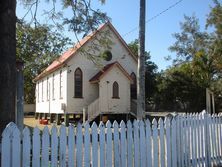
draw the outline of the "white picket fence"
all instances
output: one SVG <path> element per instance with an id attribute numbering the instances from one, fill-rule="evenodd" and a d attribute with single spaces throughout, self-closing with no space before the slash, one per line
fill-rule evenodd
<path id="1" fill-rule="evenodd" d="M 26 127 L 21 134 L 14 123 L 10 123 L 5 129 L 2 135 L 1 162 L 1 167 L 41 167 L 58 167 L 56 166 L 65 167 L 80 167 L 84 166 L 103 167 L 159 167 L 192 167 L 190 166 L 207 167 L 220 164 L 222 157 L 222 117 L 215 115 L 211 116 L 206 114 L 195 114 L 189 115 L 177 116 L 171 120 L 167 117 L 164 121 L 160 118 L 158 122 L 154 119 L 151 124 L 149 120 L 144 121 L 134 121 L 132 124 L 129 120 L 126 125 L 123 121 L 119 125 L 116 121 L 112 124 L 108 121 L 105 126 L 102 122 L 98 127 L 94 122 L 91 127 L 88 123 L 83 125 L 79 124 L 77 127 L 71 126 L 67 127 L 61 126 L 59 130 L 54 125 L 50 132 L 47 125 L 42 132 L 36 127 L 32 132 Z"/>

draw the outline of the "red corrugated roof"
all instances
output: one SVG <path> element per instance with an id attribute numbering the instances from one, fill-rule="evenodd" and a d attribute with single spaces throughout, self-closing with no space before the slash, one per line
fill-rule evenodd
<path id="1" fill-rule="evenodd" d="M 53 62 L 53 63 L 46 68 L 43 72 L 51 71 L 53 69 L 65 62 L 74 52 L 74 48 L 72 48 L 70 49 L 64 53 L 64 54 L 54 61 Z"/>
<path id="2" fill-rule="evenodd" d="M 95 75 L 89 80 L 89 82 L 94 83 L 95 83 L 99 82 L 102 77 L 108 73 L 108 71 L 110 71 L 114 66 L 118 67 L 129 80 L 132 81 L 131 77 L 130 76 L 120 64 L 116 61 L 116 62 L 111 63 L 106 65 L 107 66 L 103 66 L 105 67 Z"/>
<path id="3" fill-rule="evenodd" d="M 106 25 L 107 23 L 105 24 L 100 27 L 94 32 L 93 32 L 87 36 L 85 37 L 81 40 L 72 48 L 71 48 L 67 51 L 62 54 L 59 58 L 52 62 L 52 64 L 51 64 L 41 73 L 33 80 L 36 81 L 42 78 L 48 74 L 49 74 L 59 68 L 64 65 L 66 61 L 70 59 L 68 58 L 71 58 L 74 54 L 75 53 L 77 52 L 79 48 L 86 44 L 89 40 L 90 39 L 98 32 L 102 30 Z"/>
<path id="4" fill-rule="evenodd" d="M 108 23 L 104 24 L 97 29 L 97 30 L 93 32 L 89 35 L 85 37 L 80 41 L 72 48 L 67 51 L 57 59 L 50 64 L 45 70 L 36 77 L 33 81 L 35 81 L 35 82 L 47 75 L 51 73 L 64 65 L 71 57 L 75 55 L 75 54 L 78 50 L 80 48 L 93 38 L 96 34 L 107 26 L 109 26 L 111 29 L 117 36 L 120 41 L 126 48 L 135 61 L 137 61 L 137 59 L 136 58 L 128 47 L 126 43 L 115 29 L 110 22 L 106 22 Z"/>

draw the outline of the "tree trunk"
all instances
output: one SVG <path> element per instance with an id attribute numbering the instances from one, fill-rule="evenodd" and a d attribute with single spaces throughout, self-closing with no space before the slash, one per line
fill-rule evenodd
<path id="1" fill-rule="evenodd" d="M 143 120 L 145 109 L 145 53 L 145 16 L 146 0 L 140 0 L 140 11 L 139 30 L 139 41 L 138 60 L 138 64 L 137 79 L 138 83 L 137 81 L 137 119 L 141 120 L 142 118 Z"/>
<path id="2" fill-rule="evenodd" d="M 16 41 L 15 37 L 16 33 L 16 17 L 15 13 L 16 5 L 16 0 L 1 0 L 0 3 L 0 134 L 1 134 L 7 124 L 12 121 L 15 121 L 15 102 L 16 82 Z"/>

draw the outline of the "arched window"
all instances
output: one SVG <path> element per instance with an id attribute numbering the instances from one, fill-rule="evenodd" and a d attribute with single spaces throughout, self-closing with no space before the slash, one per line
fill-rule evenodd
<path id="1" fill-rule="evenodd" d="M 80 68 L 78 68 L 75 70 L 74 77 L 74 97 L 77 98 L 82 98 L 83 96 L 83 85 L 82 87 L 83 83 L 83 77 L 82 72 Z"/>
<path id="2" fill-rule="evenodd" d="M 113 84 L 113 98 L 119 98 L 119 86 L 117 82 L 115 81 Z"/>
<path id="3" fill-rule="evenodd" d="M 131 87 L 131 99 L 137 99 L 137 81 L 136 76 L 134 72 L 132 72 L 131 75 L 132 80 Z"/>

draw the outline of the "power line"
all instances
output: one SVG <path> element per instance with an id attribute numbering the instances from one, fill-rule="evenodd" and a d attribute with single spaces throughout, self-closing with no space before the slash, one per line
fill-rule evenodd
<path id="1" fill-rule="evenodd" d="M 180 0 L 178 1 L 167 8 L 154 16 L 147 20 L 146 23 L 149 23 L 151 21 L 155 20 L 155 19 L 163 14 L 172 8 L 173 8 L 183 1 L 184 0 Z M 122 36 L 124 37 L 138 29 L 139 27 L 138 26 L 134 28 Z"/>

